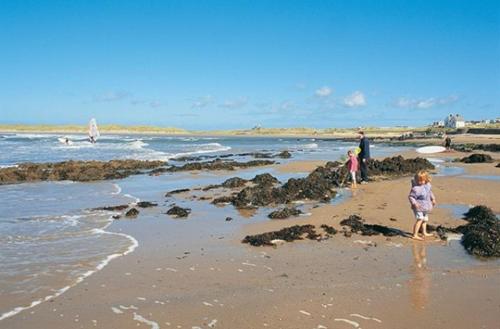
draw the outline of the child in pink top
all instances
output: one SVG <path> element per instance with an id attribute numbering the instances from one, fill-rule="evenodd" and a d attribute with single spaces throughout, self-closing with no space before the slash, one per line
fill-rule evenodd
<path id="1" fill-rule="evenodd" d="M 349 158 L 348 163 L 348 169 L 350 173 L 352 181 L 351 184 L 351 188 L 356 188 L 357 186 L 356 177 L 356 173 L 358 170 L 358 160 L 356 155 L 350 150 L 347 153 L 347 154 Z"/>

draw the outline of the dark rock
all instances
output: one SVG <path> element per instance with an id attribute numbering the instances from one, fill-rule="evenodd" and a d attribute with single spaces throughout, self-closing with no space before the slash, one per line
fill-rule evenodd
<path id="1" fill-rule="evenodd" d="M 271 186 L 279 182 L 277 178 L 268 173 L 263 173 L 265 174 L 260 174 L 255 176 L 251 181 L 257 185 L 267 186 Z"/>
<path id="2" fill-rule="evenodd" d="M 324 224 L 320 226 L 322 227 L 320 228 L 323 228 L 326 233 L 332 235 L 338 234 L 336 233 L 338 232 L 334 227 Z"/>
<path id="3" fill-rule="evenodd" d="M 59 181 L 63 180 L 80 181 L 91 181 L 102 180 L 119 179 L 127 177 L 131 175 L 140 174 L 145 170 L 161 167 L 166 163 L 162 161 L 119 160 L 112 160 L 107 162 L 103 161 L 69 161 L 53 163 L 22 163 L 16 167 L 0 168 L 0 185 L 34 181 Z"/>
<path id="4" fill-rule="evenodd" d="M 253 246 L 274 245 L 270 242 L 277 239 L 286 241 L 291 242 L 297 240 L 302 240 L 304 235 L 308 235 L 308 238 L 313 238 L 315 239 L 317 235 L 314 229 L 314 225 L 295 225 L 295 226 L 284 228 L 278 231 L 274 231 L 261 234 L 253 235 L 249 235 L 244 238 L 242 242 L 247 243 Z"/>
<path id="5" fill-rule="evenodd" d="M 185 189 L 179 189 L 173 190 L 169 192 L 168 192 L 164 195 L 167 197 L 169 197 L 175 194 L 179 194 L 181 193 L 188 192 L 191 190 L 187 188 L 183 188 Z"/>
<path id="6" fill-rule="evenodd" d="M 139 210 L 136 209 L 136 208 L 132 208 L 126 212 L 125 215 L 127 217 L 132 218 L 137 217 L 138 213 L 139 215 Z"/>
<path id="7" fill-rule="evenodd" d="M 490 208 L 483 206 L 477 206 L 472 208 L 464 215 L 464 219 L 468 221 L 468 224 L 461 227 L 461 230 L 463 234 L 461 242 L 465 249 L 471 254 L 483 257 L 500 257 L 500 222 L 496 216 Z"/>
<path id="8" fill-rule="evenodd" d="M 292 156 L 290 152 L 286 150 L 283 151 L 276 155 L 276 157 L 282 158 L 283 159 L 287 159 L 292 157 L 290 156 Z"/>
<path id="9" fill-rule="evenodd" d="M 167 213 L 168 215 L 175 216 L 180 218 L 187 217 L 191 211 L 191 209 L 187 208 L 183 208 L 178 206 L 174 206 L 168 210 Z"/>
<path id="10" fill-rule="evenodd" d="M 121 215 L 113 215 L 112 218 L 116 220 L 120 219 L 121 217 Z"/>
<path id="11" fill-rule="evenodd" d="M 226 203 L 228 204 L 232 202 L 234 198 L 233 196 L 224 196 L 216 198 L 212 201 L 212 204 L 219 204 Z"/>
<path id="12" fill-rule="evenodd" d="M 483 205 L 479 205 L 469 209 L 465 214 L 464 212 L 464 219 L 469 222 L 472 223 L 479 223 L 486 222 L 490 224 L 495 223 L 497 220 L 496 216 L 493 211 L 489 208 Z"/>
<path id="13" fill-rule="evenodd" d="M 231 221 L 234 219 L 231 217 L 226 217 L 225 221 Z"/>
<path id="14" fill-rule="evenodd" d="M 340 222 L 341 225 L 350 227 L 352 233 L 356 233 L 367 236 L 377 235 L 381 234 L 385 236 L 405 236 L 408 234 L 400 230 L 381 225 L 375 224 L 365 224 L 363 219 L 356 215 L 352 215 L 345 219 Z"/>
<path id="15" fill-rule="evenodd" d="M 476 153 L 461 159 L 460 158 L 460 162 L 469 163 L 489 163 L 493 162 L 493 160 L 491 156 L 486 154 L 482 154 Z"/>
<path id="16" fill-rule="evenodd" d="M 166 169 L 167 172 L 191 171 L 208 170 L 234 170 L 237 168 L 248 168 L 253 167 L 270 165 L 276 162 L 269 160 L 254 160 L 246 162 L 228 161 L 223 161 L 219 159 L 215 160 L 206 162 L 200 162 L 188 163 L 182 166 L 172 166 Z"/>
<path id="17" fill-rule="evenodd" d="M 110 206 L 94 208 L 93 210 L 97 210 L 112 211 L 120 211 L 128 208 L 130 206 L 126 205 L 119 205 L 115 206 Z"/>
<path id="18" fill-rule="evenodd" d="M 159 204 L 155 203 L 146 201 L 141 201 L 136 204 L 136 205 L 141 208 L 148 208 L 157 206 Z"/>
<path id="19" fill-rule="evenodd" d="M 452 148 L 458 151 L 465 152 L 470 152 L 474 150 L 480 150 L 490 152 L 500 152 L 500 144 L 454 144 L 453 143 Z"/>
<path id="20" fill-rule="evenodd" d="M 285 208 L 271 212 L 268 216 L 271 219 L 284 219 L 288 218 L 292 216 L 297 216 L 303 213 L 301 210 L 294 208 Z"/>
<path id="21" fill-rule="evenodd" d="M 226 188 L 236 188 L 244 186 L 247 182 L 247 180 L 238 177 L 234 177 L 228 179 L 222 183 L 222 186 Z"/>
<path id="22" fill-rule="evenodd" d="M 386 158 L 381 161 L 372 159 L 368 161 L 368 170 L 370 175 L 381 176 L 399 176 L 404 175 L 413 174 L 420 170 L 431 170 L 435 168 L 428 160 L 423 158 L 405 159 L 401 156 L 398 156 L 390 158 Z"/>

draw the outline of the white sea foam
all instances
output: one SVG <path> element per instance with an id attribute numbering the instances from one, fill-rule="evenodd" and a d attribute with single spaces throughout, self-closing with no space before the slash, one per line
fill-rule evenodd
<path id="1" fill-rule="evenodd" d="M 104 228 L 100 229 L 95 229 L 91 230 L 91 233 L 96 234 L 106 234 L 122 236 L 130 240 L 131 244 L 126 251 L 109 255 L 102 261 L 96 266 L 95 270 L 91 270 L 87 271 L 82 274 L 70 285 L 64 287 L 56 291 L 54 294 L 46 296 L 37 300 L 31 302 L 29 305 L 16 307 L 13 309 L 0 315 L 0 321 L 15 315 L 23 311 L 34 307 L 44 302 L 55 298 L 61 295 L 68 290 L 73 287 L 80 283 L 85 279 L 91 275 L 105 267 L 111 260 L 121 256 L 124 256 L 132 252 L 137 248 L 139 244 L 137 240 L 133 237 L 129 235 L 123 233 L 104 231 L 112 223 L 112 219 L 110 216 L 108 224 Z"/>
<path id="2" fill-rule="evenodd" d="M 317 143 L 308 143 L 310 144 L 306 144 L 302 145 L 302 148 L 307 149 L 317 149 L 319 147 Z"/>
<path id="3" fill-rule="evenodd" d="M 134 316 L 133 319 L 137 321 L 151 326 L 151 329 L 158 329 L 160 328 L 157 322 L 150 320 L 147 319 L 142 316 L 141 315 L 134 312 Z"/>

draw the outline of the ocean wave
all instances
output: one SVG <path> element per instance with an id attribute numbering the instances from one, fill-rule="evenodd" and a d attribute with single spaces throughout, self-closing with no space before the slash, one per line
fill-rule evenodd
<path id="1" fill-rule="evenodd" d="M 84 272 L 75 279 L 73 283 L 55 291 L 53 294 L 34 300 L 29 305 L 15 307 L 11 310 L 0 315 L 0 321 L 13 316 L 21 312 L 34 307 L 44 302 L 55 298 L 61 295 L 71 288 L 82 282 L 87 278 L 98 271 L 103 269 L 111 261 L 116 258 L 127 255 L 135 250 L 139 245 L 138 241 L 133 237 L 124 233 L 106 231 L 106 229 L 112 222 L 112 217 L 109 217 L 109 223 L 104 227 L 100 229 L 94 229 L 89 232 L 95 235 L 108 235 L 122 236 L 130 241 L 130 245 L 125 251 L 111 254 L 106 256 L 103 260 L 96 265 L 95 269 Z"/>

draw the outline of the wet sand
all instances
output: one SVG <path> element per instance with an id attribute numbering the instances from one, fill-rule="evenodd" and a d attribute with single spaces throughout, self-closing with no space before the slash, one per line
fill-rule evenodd
<path id="1" fill-rule="evenodd" d="M 355 236 L 346 238 L 339 234 L 326 241 L 297 241 L 276 247 L 252 247 L 239 242 L 247 234 L 261 233 L 297 224 L 327 224 L 338 228 L 341 220 L 352 214 L 361 215 L 368 223 L 388 225 L 410 232 L 414 218 L 407 202 L 410 177 L 387 181 L 379 181 L 359 186 L 347 200 L 337 205 L 328 204 L 311 210 L 311 216 L 285 220 L 257 220 L 253 217 L 235 216 L 231 206 L 218 208 L 210 205 L 195 208 L 188 219 L 172 219 L 154 208 L 143 211 L 136 220 L 115 221 L 109 229 L 131 235 L 139 241 L 139 247 L 131 254 L 116 259 L 103 269 L 58 297 L 0 322 L 2 328 L 319 328 L 496 328 L 500 320 L 500 260 L 480 260 L 467 254 L 458 241 L 444 242 L 432 237 L 425 242 L 416 242 L 403 237 Z M 434 176 L 433 189 L 439 205 L 487 205 L 499 214 L 500 210 L 498 202 L 499 181 L 470 178 L 460 175 L 447 177 Z M 436 208 L 430 219 L 430 224 L 460 225 L 462 221 L 454 217 L 449 208 Z M 445 166 L 463 166 L 468 174 L 497 175 L 500 169 L 491 164 L 468 165 L 451 163 Z M 308 172 L 322 162 L 296 162 L 277 169 L 291 172 Z M 226 222 L 225 216 L 234 216 L 234 220 Z"/>

